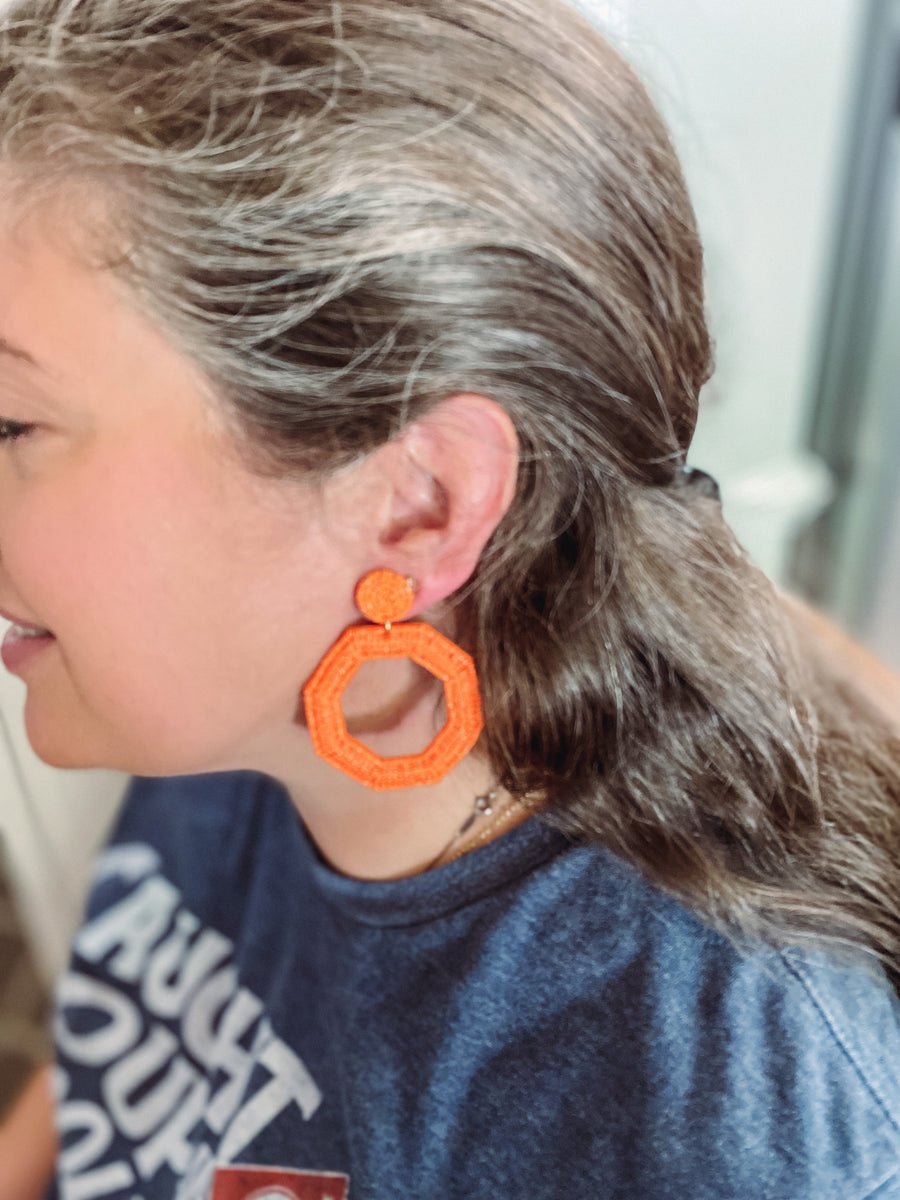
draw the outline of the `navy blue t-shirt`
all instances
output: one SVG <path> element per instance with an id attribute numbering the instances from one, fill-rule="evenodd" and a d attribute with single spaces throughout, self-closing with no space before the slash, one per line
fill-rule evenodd
<path id="1" fill-rule="evenodd" d="M 572 843 L 533 820 L 441 869 L 401 881 L 366 883 L 339 876 L 319 861 L 288 799 L 277 785 L 256 775 L 238 774 L 135 783 L 111 844 L 101 858 L 87 916 L 60 990 L 57 1026 L 62 1152 L 55 1194 L 63 1200 L 246 1200 L 506 1200 L 898 1200 L 900 1196 L 900 1007 L 878 970 L 796 950 L 742 953 L 604 849 Z"/>

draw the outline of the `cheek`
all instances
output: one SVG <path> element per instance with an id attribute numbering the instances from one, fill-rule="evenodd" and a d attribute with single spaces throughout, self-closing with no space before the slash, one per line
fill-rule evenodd
<path id="1" fill-rule="evenodd" d="M 135 604 L 153 572 L 163 568 L 157 557 L 165 547 L 163 524 L 154 510 L 155 498 L 134 489 L 125 492 L 107 487 L 86 486 L 44 491 L 15 524 L 3 556 L 30 604 L 41 605 L 40 614 L 50 623 L 51 616 L 62 624 L 88 622 L 94 618 L 108 621 L 115 609 Z"/>
<path id="2" fill-rule="evenodd" d="M 80 754 L 96 743 L 91 760 L 138 770 L 139 756 L 152 744 L 160 755 L 152 769 L 188 770 L 217 761 L 223 747 L 236 746 L 270 728 L 294 725 L 301 687 L 330 643 L 357 615 L 351 600 L 356 577 L 339 550 L 340 539 L 316 521 L 302 495 L 291 502 L 218 465 L 221 459 L 181 447 L 167 458 L 165 446 L 141 445 L 61 474 L 19 505 L 8 570 L 28 611 L 56 634 L 59 642 L 51 672 L 30 693 L 32 732 L 47 757 L 59 762 L 64 752 Z"/>
<path id="3" fill-rule="evenodd" d="M 296 702 L 288 685 L 280 709 L 271 685 L 248 695 L 247 682 L 253 659 L 232 632 L 241 619 L 236 610 L 222 538 L 180 480 L 169 475 L 170 490 L 140 487 L 67 489 L 64 503 L 47 493 L 22 521 L 10 550 L 9 571 L 28 610 L 54 631 L 59 642 L 44 674 L 30 682 L 25 710 L 30 737 L 40 756 L 61 766 L 102 764 L 132 771 L 190 771 L 217 761 L 222 746 L 241 740 L 250 725 L 264 719 L 290 719 Z"/>
<path id="4" fill-rule="evenodd" d="M 176 643 L 200 642 L 221 613 L 223 578 L 227 574 L 226 547 L 215 523 L 217 507 L 194 467 L 182 454 L 175 462 L 148 446 L 143 452 L 86 458 L 77 468 L 58 472 L 26 493 L 7 527 L 3 558 L 13 585 L 31 614 L 56 633 L 62 649 L 74 664 L 88 654 L 94 664 L 128 662 L 142 649 L 154 661 L 169 659 Z"/>

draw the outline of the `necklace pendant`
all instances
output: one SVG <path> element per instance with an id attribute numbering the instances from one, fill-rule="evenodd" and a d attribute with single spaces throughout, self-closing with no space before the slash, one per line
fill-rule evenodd
<path id="1" fill-rule="evenodd" d="M 494 812 L 493 804 L 497 794 L 496 790 L 492 790 L 485 794 L 477 796 L 474 803 L 474 807 L 476 815 L 490 815 Z"/>

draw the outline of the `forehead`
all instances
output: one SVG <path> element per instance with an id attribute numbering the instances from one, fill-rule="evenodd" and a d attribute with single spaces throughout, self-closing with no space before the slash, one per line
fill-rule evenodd
<path id="1" fill-rule="evenodd" d="M 66 330 L 69 325 L 75 334 L 86 322 L 77 320 L 80 307 L 83 317 L 88 306 L 94 302 L 90 277 L 85 265 L 79 263 L 69 231 L 53 220 L 51 212 L 40 208 L 29 210 L 15 193 L 4 192 L 0 197 L 0 348 L 3 352 L 2 372 L 29 367 L 46 368 L 47 362 L 59 358 L 67 340 Z M 76 298 L 81 294 L 84 298 L 80 305 Z"/>
<path id="2" fill-rule="evenodd" d="M 86 337 L 98 317 L 108 317 L 113 300 L 106 281 L 80 250 L 80 231 L 72 221 L 63 218 L 61 205 L 57 202 L 28 209 L 14 193 L 0 196 L 0 344 L 10 349 L 6 356 L 26 365 L 61 356 L 65 359 L 77 351 L 79 338 Z"/>
<path id="3" fill-rule="evenodd" d="M 0 159 L 0 228 L 5 252 L 20 246 L 24 253 L 34 239 L 52 244 L 52 248 L 88 266 L 100 267 L 121 257 L 125 249 L 125 242 L 113 219 L 115 204 L 113 196 L 86 180 L 43 175 L 39 171 Z"/>
<path id="4" fill-rule="evenodd" d="M 67 404 L 96 403 L 123 395 L 151 406 L 155 394 L 160 402 L 167 389 L 183 396 L 187 388 L 209 399 L 209 387 L 201 373 L 153 318 L 142 312 L 132 291 L 112 266 L 108 253 L 104 262 L 98 254 L 102 227 L 98 220 L 85 219 L 84 208 L 72 207 L 78 197 L 59 192 L 34 206 L 26 205 L 17 189 L 0 189 L 0 378 L 38 380 Z M 96 205 L 89 217 L 100 218 L 103 209 Z M 68 213 L 78 212 L 76 221 Z"/>

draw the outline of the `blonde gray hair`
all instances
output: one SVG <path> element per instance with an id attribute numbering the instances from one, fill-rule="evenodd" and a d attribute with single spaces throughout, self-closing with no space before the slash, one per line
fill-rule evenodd
<path id="1" fill-rule="evenodd" d="M 713 500 L 685 484 L 684 462 L 711 359 L 703 309 L 702 252 L 676 157 L 662 123 L 633 72 L 580 15 L 558 0 L 20 0 L 3 17 L 0 32 L 0 150 L 32 188 L 78 179 L 104 189 L 119 249 L 108 263 L 204 369 L 261 471 L 328 471 L 378 447 L 448 394 L 486 392 L 511 413 L 522 447 L 517 498 L 456 607 L 459 635 L 477 658 L 486 714 L 485 751 L 508 788 L 544 793 L 546 819 L 610 846 L 724 930 L 787 940 L 822 937 L 864 944 L 895 968 L 900 958 L 898 843 L 899 747 L 876 722 L 802 660 L 773 589 L 746 561 Z"/>

